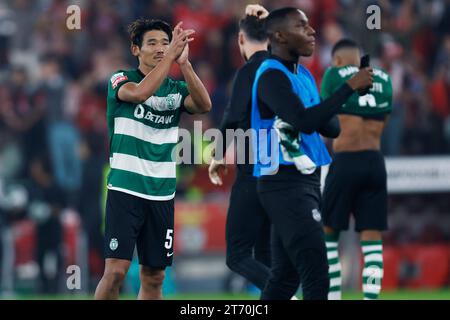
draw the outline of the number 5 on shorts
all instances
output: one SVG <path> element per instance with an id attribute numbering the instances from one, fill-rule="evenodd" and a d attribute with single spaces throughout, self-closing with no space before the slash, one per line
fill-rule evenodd
<path id="1" fill-rule="evenodd" d="M 165 245 L 165 248 L 169 250 L 170 249 L 172 248 L 173 242 L 173 229 L 167 229 Z"/>

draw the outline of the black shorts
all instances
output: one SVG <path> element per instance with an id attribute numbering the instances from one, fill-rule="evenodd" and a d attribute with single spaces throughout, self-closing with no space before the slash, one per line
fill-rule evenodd
<path id="1" fill-rule="evenodd" d="M 114 258 L 119 259 L 132 260 L 135 246 L 136 246 L 140 264 L 151 267 L 164 269 L 166 267 L 172 265 L 173 257 L 174 215 L 174 200 L 160 201 L 149 200 L 138 197 L 122 192 L 112 190 L 108 190 L 106 209 L 105 242 L 105 258 Z"/>
<path id="2" fill-rule="evenodd" d="M 338 231 L 348 229 L 350 214 L 353 214 L 355 221 L 355 230 L 359 232 L 366 230 L 377 230 L 381 231 L 387 229 L 387 177 L 384 158 L 380 151 L 362 151 L 360 152 L 346 152 L 336 153 L 325 181 L 325 185 L 323 195 L 322 212 L 325 226 L 330 227 Z"/>

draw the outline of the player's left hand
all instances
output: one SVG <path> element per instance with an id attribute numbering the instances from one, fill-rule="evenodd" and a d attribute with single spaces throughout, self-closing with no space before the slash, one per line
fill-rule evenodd
<path id="1" fill-rule="evenodd" d="M 179 65 L 181 65 L 187 63 L 189 60 L 189 42 L 193 41 L 195 39 L 190 37 L 189 37 L 185 46 L 181 54 L 176 61 Z M 181 31 L 183 31 L 182 28 Z"/>
<path id="2" fill-rule="evenodd" d="M 186 44 L 181 54 L 176 61 L 179 65 L 183 64 L 188 62 L 189 52 L 189 46 L 190 45 Z"/>
<path id="3" fill-rule="evenodd" d="M 222 178 L 220 174 L 220 172 L 222 169 L 225 176 L 227 173 L 227 169 L 226 165 L 223 160 L 218 160 L 212 159 L 208 171 L 210 180 L 212 184 L 220 186 L 223 184 Z"/>

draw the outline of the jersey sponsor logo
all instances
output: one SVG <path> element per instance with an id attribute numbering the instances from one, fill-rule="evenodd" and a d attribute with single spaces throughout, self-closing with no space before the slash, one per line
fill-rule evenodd
<path id="1" fill-rule="evenodd" d="M 168 94 L 167 96 L 163 97 L 152 96 L 145 101 L 144 105 L 148 106 L 158 111 L 163 111 L 174 110 L 180 107 L 181 105 L 182 96 L 179 92 L 175 94 Z"/>
<path id="2" fill-rule="evenodd" d="M 138 119 L 143 119 L 148 120 L 156 124 L 169 124 L 173 121 L 174 115 L 163 116 L 154 114 L 150 111 L 146 111 L 144 107 L 140 104 L 138 105 L 137 105 L 134 112 L 134 116 Z"/>
<path id="3" fill-rule="evenodd" d="M 124 82 L 122 81 L 128 80 L 128 77 L 122 72 L 118 73 L 117 73 L 112 76 L 111 79 L 112 88 L 115 89 L 119 83 Z"/>
<path id="4" fill-rule="evenodd" d="M 118 247 L 119 244 L 117 238 L 112 238 L 110 242 L 109 246 L 112 251 L 115 251 Z"/>
<path id="5" fill-rule="evenodd" d="M 138 119 L 142 119 L 144 118 L 145 108 L 140 104 L 138 105 L 137 105 L 134 112 L 134 116 Z"/>
<path id="6" fill-rule="evenodd" d="M 321 214 L 319 210 L 317 209 L 313 209 L 312 212 L 313 219 L 317 221 L 318 222 L 320 222 L 322 218 L 321 219 Z"/>

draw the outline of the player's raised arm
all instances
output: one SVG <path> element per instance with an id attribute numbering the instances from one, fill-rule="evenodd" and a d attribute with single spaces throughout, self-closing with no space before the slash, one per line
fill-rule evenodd
<path id="1" fill-rule="evenodd" d="M 183 63 L 185 64 L 180 64 L 181 70 L 183 74 L 188 87 L 189 94 L 186 98 L 184 104 L 187 110 L 192 113 L 205 113 L 210 111 L 212 107 L 212 103 L 210 99 L 209 95 L 205 87 L 195 72 L 190 62 Z"/>
<path id="2" fill-rule="evenodd" d="M 338 113 L 341 107 L 355 91 L 365 88 L 372 84 L 372 71 L 369 67 L 361 70 L 357 73 L 328 98 L 311 108 L 306 108 L 301 100 L 291 89 L 291 85 L 288 78 L 279 70 L 271 70 L 267 71 L 262 75 L 258 85 L 258 97 L 262 103 L 278 115 L 282 119 L 291 125 L 297 131 L 307 133 L 311 133 L 319 130 L 328 123 L 333 116 Z M 331 136 L 339 134 L 334 129 Z"/>
<path id="3" fill-rule="evenodd" d="M 133 103 L 142 103 L 155 93 L 167 76 L 174 61 L 180 56 L 190 39 L 189 37 L 196 31 L 192 30 L 181 30 L 181 21 L 174 29 L 172 42 L 166 33 L 161 32 L 145 38 L 140 46 L 133 43 L 131 48 L 133 55 L 138 56 L 143 51 L 147 51 L 145 56 L 148 57 L 148 65 L 151 66 L 153 60 L 159 61 L 140 83 L 130 82 L 123 85 L 118 92 L 118 96 L 120 100 Z M 164 47 L 168 47 L 166 51 Z"/>
<path id="4" fill-rule="evenodd" d="M 185 108 L 191 113 L 205 113 L 210 111 L 212 107 L 212 103 L 208 93 L 204 85 L 193 69 L 192 65 L 189 60 L 189 46 L 190 45 L 186 44 L 181 54 L 176 61 L 179 65 L 183 75 L 188 88 L 189 94 L 185 99 L 184 104 Z"/>

